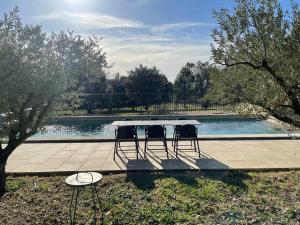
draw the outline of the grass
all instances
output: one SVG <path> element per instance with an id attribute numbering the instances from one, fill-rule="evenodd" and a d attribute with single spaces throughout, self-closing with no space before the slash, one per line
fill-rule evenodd
<path id="1" fill-rule="evenodd" d="M 239 172 L 212 172 L 177 172 L 133 173 L 105 176 L 99 185 L 99 196 L 103 200 L 104 224 L 244 224 L 300 224 L 300 171 L 247 173 Z M 65 177 L 55 176 L 51 177 L 10 177 L 7 184 L 8 192 L 0 201 L 0 224 L 12 225 L 19 224 L 68 224 L 68 209 L 71 196 L 71 189 L 64 184 Z M 81 197 L 78 214 L 79 224 L 91 224 L 92 220 L 91 201 L 91 195 L 87 190 Z"/>

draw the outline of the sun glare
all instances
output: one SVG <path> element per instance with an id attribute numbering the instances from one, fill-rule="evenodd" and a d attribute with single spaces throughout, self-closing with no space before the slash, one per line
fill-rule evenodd
<path id="1" fill-rule="evenodd" d="M 83 2 L 83 0 L 65 0 L 66 2 L 66 3 L 74 5 L 77 5 Z"/>

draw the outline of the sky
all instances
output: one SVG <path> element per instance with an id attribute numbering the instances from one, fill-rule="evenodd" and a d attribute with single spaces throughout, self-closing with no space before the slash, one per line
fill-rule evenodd
<path id="1" fill-rule="evenodd" d="M 9 11 L 18 6 L 23 24 L 41 24 L 46 32 L 65 30 L 64 31 L 70 30 L 85 37 L 91 35 L 95 35 L 101 38 L 100 45 L 106 53 L 108 62 L 112 67 L 108 72 L 112 78 L 117 71 L 122 75 L 127 75 L 127 71 L 133 69 L 140 64 L 152 67 L 156 66 L 167 76 L 170 81 L 173 81 L 180 70 L 187 62 L 206 61 L 210 60 L 210 56 L 211 30 L 216 26 L 216 22 L 212 14 L 212 9 L 219 9 L 223 7 L 232 9 L 234 5 L 234 0 L 0 0 L 0 12 L 2 18 L 4 13 Z M 288 0 L 282 0 L 283 7 L 287 5 Z"/>

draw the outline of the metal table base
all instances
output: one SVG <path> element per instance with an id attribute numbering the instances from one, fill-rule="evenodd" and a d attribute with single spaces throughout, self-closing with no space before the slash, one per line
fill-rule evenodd
<path id="1" fill-rule="evenodd" d="M 81 192 L 85 191 L 86 188 L 90 188 L 92 194 L 92 198 L 93 202 L 92 208 L 94 212 L 93 223 L 95 225 L 97 224 L 97 214 L 101 209 L 101 224 L 103 224 L 103 220 L 104 220 L 102 207 L 100 199 L 98 193 L 97 186 L 98 182 L 102 179 L 102 175 L 98 173 L 92 172 L 88 173 L 81 173 L 75 174 L 71 176 L 66 179 L 66 183 L 73 188 L 72 197 L 69 210 L 70 218 L 70 223 L 71 225 L 75 225 L 76 223 L 76 214 L 79 196 Z"/>

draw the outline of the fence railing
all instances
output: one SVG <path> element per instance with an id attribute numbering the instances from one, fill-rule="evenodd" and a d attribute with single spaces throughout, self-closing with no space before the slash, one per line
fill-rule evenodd
<path id="1" fill-rule="evenodd" d="M 103 93 L 99 94 L 73 95 L 63 97 L 62 105 L 56 110 L 56 114 L 64 116 L 79 115 L 114 115 L 118 114 L 123 115 L 146 115 L 151 114 L 155 115 L 160 114 L 193 114 L 197 115 L 224 114 L 233 113 L 232 107 L 214 103 L 206 99 L 195 96 L 180 96 L 168 93 L 132 93 L 128 94 L 122 93 Z"/>

